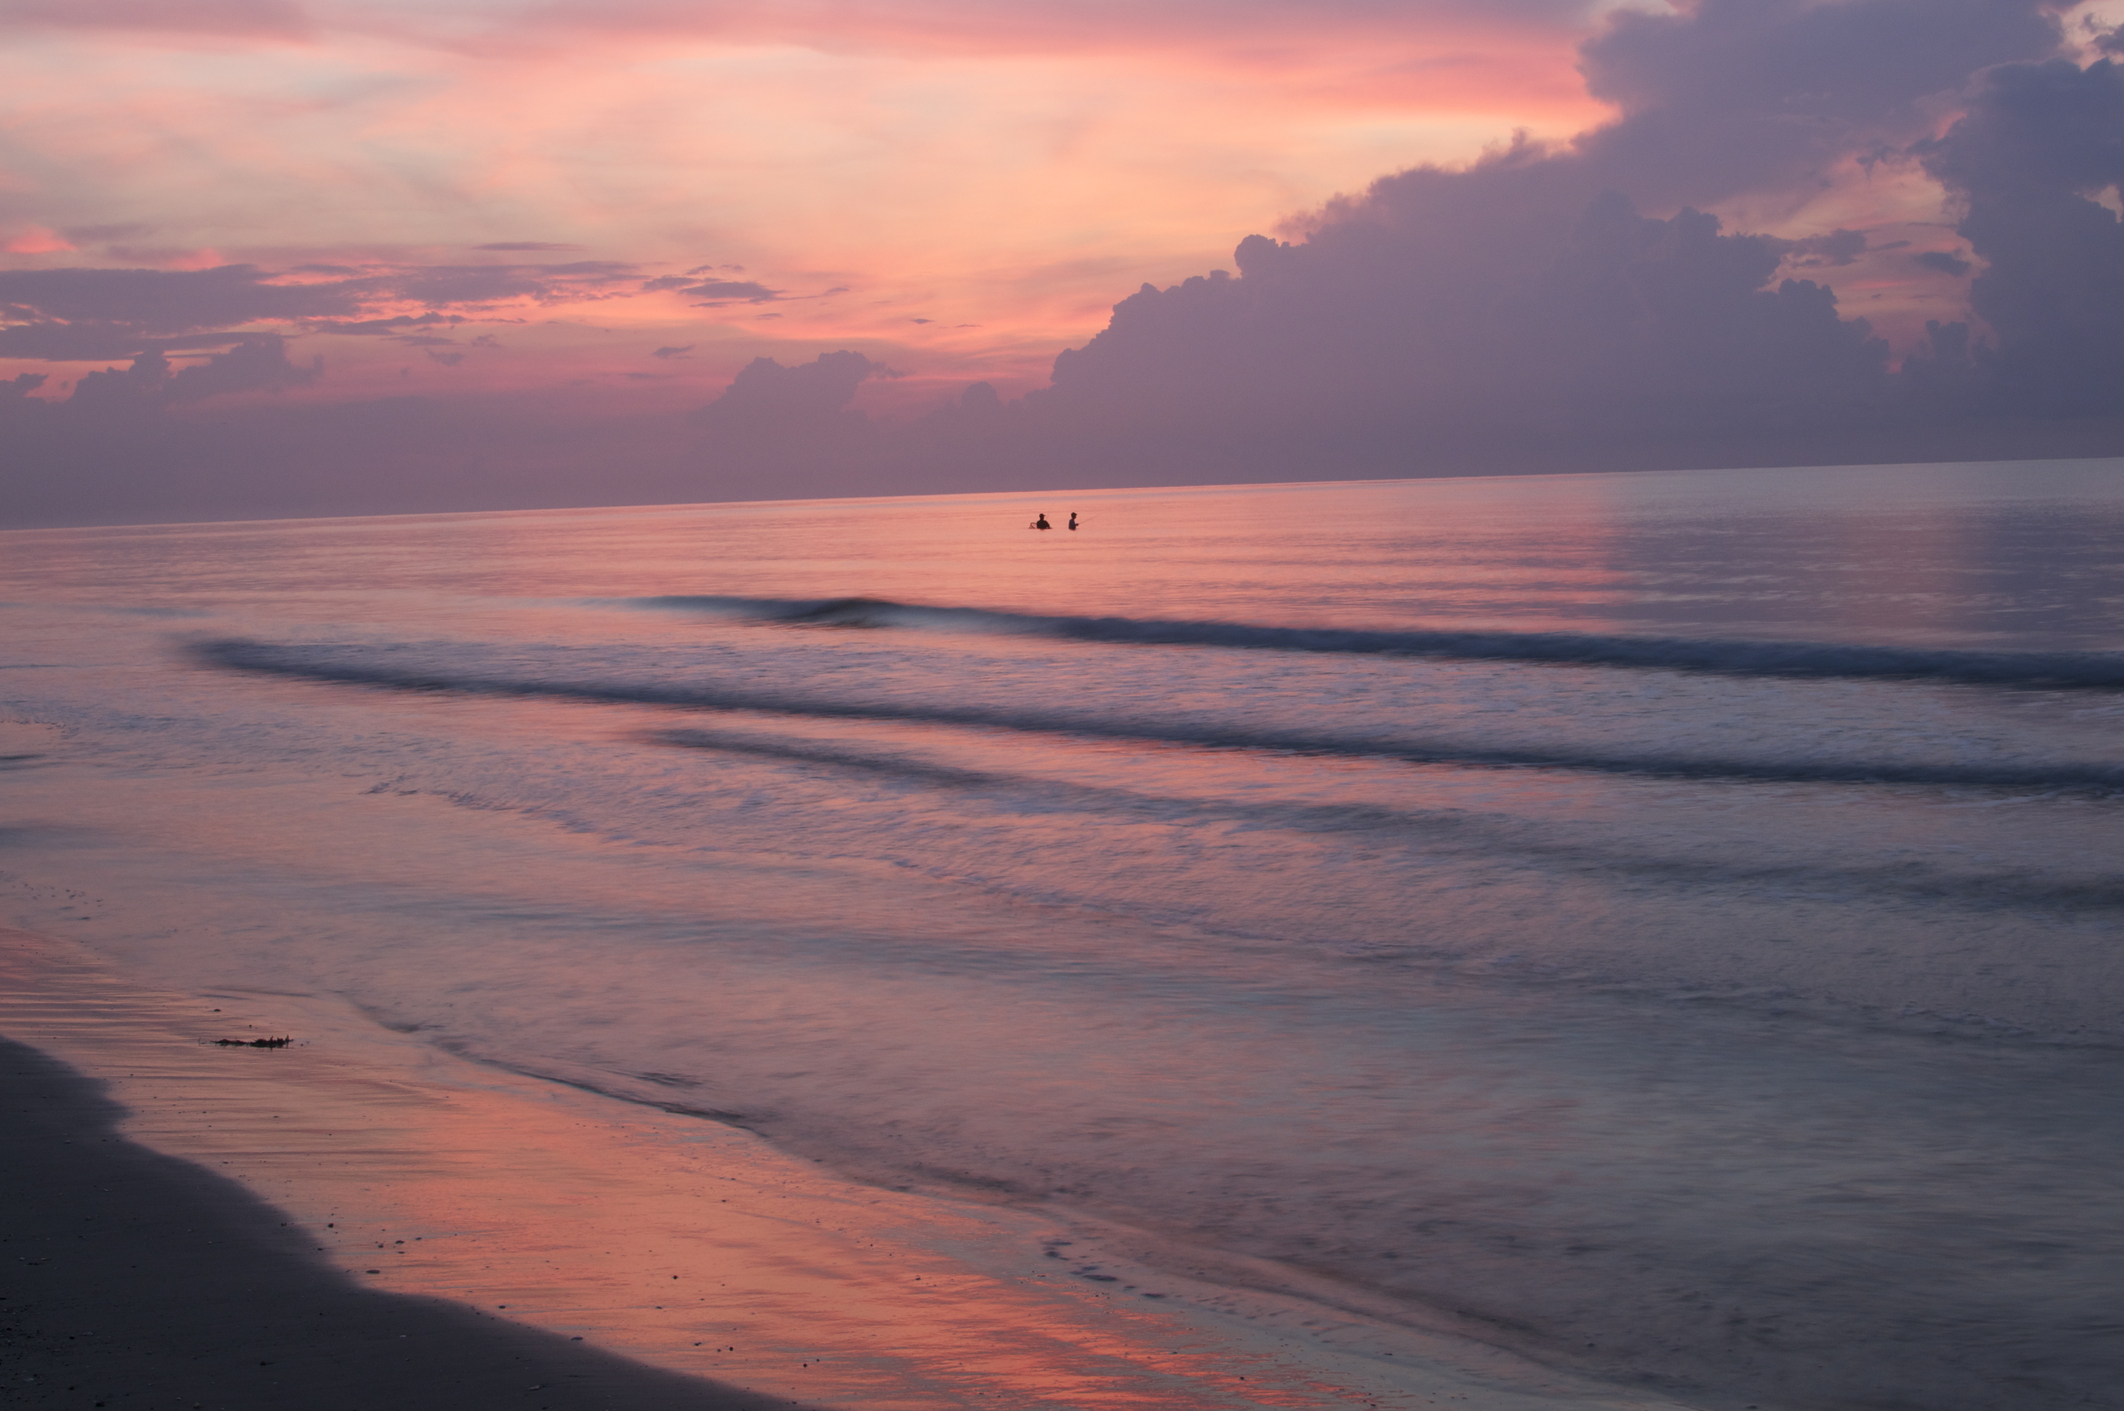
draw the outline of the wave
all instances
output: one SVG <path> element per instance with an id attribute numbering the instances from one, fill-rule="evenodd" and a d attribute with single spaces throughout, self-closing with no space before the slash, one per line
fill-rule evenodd
<path id="1" fill-rule="evenodd" d="M 597 601 L 618 606 L 699 613 L 738 620 L 787 625 L 877 628 L 1025 635 L 1094 643 L 1197 646 L 1345 654 L 1373 654 L 1652 669 L 1749 676 L 1916 679 L 1953 683 L 2081 689 L 2124 689 L 2124 652 L 1992 651 L 1790 641 L 1499 631 L 1397 631 L 1273 626 L 1216 621 L 1028 614 L 981 608 L 934 607 L 859 597 L 810 600 L 717 596 L 664 596 Z"/>
<path id="2" fill-rule="evenodd" d="M 1817 863 L 1704 861 L 1646 856 L 1640 852 L 1547 841 L 1455 809 L 1411 810 L 1366 803 L 1315 803 L 1165 795 L 1000 771 L 967 769 L 916 757 L 815 741 L 728 731 L 680 728 L 647 732 L 642 739 L 669 747 L 763 757 L 913 781 L 936 788 L 1038 794 L 1105 813 L 1142 809 L 1164 821 L 1187 816 L 1232 819 L 1305 832 L 1417 833 L 1433 848 L 1457 844 L 1487 857 L 1514 856 L 1687 884 L 1841 886 L 1967 907 L 2109 912 L 2124 910 L 2124 876 L 2071 877 L 2007 870 L 1956 873 L 1901 863 L 1874 867 L 1826 866 Z"/>
<path id="3" fill-rule="evenodd" d="M 655 682 L 484 674 L 394 663 L 392 647 L 288 646 L 229 639 L 194 644 L 190 650 L 202 664 L 260 674 L 398 689 L 666 706 L 697 710 L 759 712 L 825 719 L 878 720 L 1315 755 L 1393 759 L 1414 764 L 1483 768 L 1546 769 L 1670 778 L 1788 783 L 1875 784 L 2114 792 L 2124 789 L 2124 765 L 2039 762 L 1984 764 L 1912 761 L 1758 759 L 1570 749 L 1547 750 L 1227 725 L 1173 717 L 1150 718 L 894 701 L 858 702 L 764 690 Z"/>

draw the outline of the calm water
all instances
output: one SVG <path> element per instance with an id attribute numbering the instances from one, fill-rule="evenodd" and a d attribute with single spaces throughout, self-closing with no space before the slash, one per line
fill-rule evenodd
<path id="1" fill-rule="evenodd" d="M 2056 463 L 1258 487 L 33 532 L 0 536 L 0 716 L 15 723 L 0 858 L 14 920 L 82 940 L 159 982 L 341 992 L 387 1025 L 526 1071 L 735 1120 L 866 1180 L 1055 1203 L 1155 1231 L 1179 1262 L 1238 1252 L 1324 1273 L 1538 1358 L 1736 1407 L 2114 1407 L 2124 1376 L 2120 920 L 2124 920 L 2124 465 Z M 1028 532 L 1037 510 L 1085 529 Z"/>

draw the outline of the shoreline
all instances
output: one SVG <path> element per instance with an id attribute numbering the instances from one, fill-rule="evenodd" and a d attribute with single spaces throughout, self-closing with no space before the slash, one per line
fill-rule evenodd
<path id="1" fill-rule="evenodd" d="M 0 1093 L 16 1127 L 0 1191 L 43 1191 L 36 1204 L 10 1197 L 4 1238 L 49 1251 L 40 1266 L 8 1259 L 1 1377 L 54 1405 L 371 1408 L 784 1408 L 799 1405 L 914 1411 L 943 1407 L 1384 1408 L 1455 1406 L 1478 1411 L 1654 1411 L 1676 1402 L 1571 1377 L 1475 1343 L 1416 1331 L 1295 1297 L 1176 1277 L 1130 1260 L 1124 1244 L 1064 1215 L 856 1185 L 741 1130 L 494 1069 L 384 1030 L 329 997 L 152 991 L 131 984 L 74 943 L 0 929 Z M 37 1302 L 26 1280 L 72 1269 L 69 1295 Z M 288 1049 L 216 1048 L 212 1040 L 290 1034 Z M 188 1397 L 142 1384 L 175 1368 L 196 1379 Z M 373 1352 L 396 1340 L 429 1349 L 400 1363 Z M 283 1310 L 331 1305 L 346 1312 L 288 1319 Z M 274 1372 L 304 1381 L 299 1392 L 257 1381 Z"/>
<path id="2" fill-rule="evenodd" d="M 494 1318 L 448 1300 L 368 1290 L 316 1260 L 307 1239 L 249 1191 L 190 1162 L 156 1153 L 116 1134 L 125 1112 L 93 1081 L 36 1049 L 0 1038 L 0 1106 L 10 1131 L 0 1155 L 0 1224 L 9 1257 L 0 1262 L 0 1377 L 10 1406 L 195 1408 L 270 1411 L 297 1405 L 317 1411 L 387 1411 L 397 1408 L 708 1411 L 792 1411 L 793 1403 L 646 1366 L 561 1335 Z"/>

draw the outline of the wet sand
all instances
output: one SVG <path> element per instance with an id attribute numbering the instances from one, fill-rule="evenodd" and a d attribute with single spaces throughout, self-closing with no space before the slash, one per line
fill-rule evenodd
<path id="1" fill-rule="evenodd" d="M 245 1408 L 374 1411 L 409 1408 L 724 1411 L 769 1411 L 790 1403 L 651 1368 L 563 1337 L 498 1319 L 445 1300 L 367 1290 L 324 1263 L 305 1233 L 246 1190 L 193 1164 L 155 1153 L 116 1134 L 124 1112 L 92 1081 L 33 1049 L 0 1039 L 0 1107 L 7 1129 L 0 1164 L 0 1402 L 25 1407 Z"/>
<path id="2" fill-rule="evenodd" d="M 0 930 L 0 1079 L 9 1137 L 0 1156 L 0 1379 L 11 1405 L 168 1408 L 762 1408 L 800 1404 L 891 1411 L 943 1408 L 1471 1408 L 1475 1411 L 1653 1411 L 1672 1402 L 1560 1374 L 1450 1334 L 1411 1328 L 1274 1266 L 1252 1269 L 1064 1213 L 860 1186 L 703 1116 L 646 1108 L 472 1063 L 383 1028 L 329 996 L 163 992 L 139 986 L 72 944 Z M 294 1033 L 286 1049 L 216 1048 L 210 1040 Z"/>

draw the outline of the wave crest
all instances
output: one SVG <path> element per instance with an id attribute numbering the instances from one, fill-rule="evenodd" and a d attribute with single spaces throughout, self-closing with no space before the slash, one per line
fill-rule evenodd
<path id="1" fill-rule="evenodd" d="M 1943 762 L 1734 758 L 1569 748 L 1553 750 L 1255 727 L 1171 716 L 1145 717 L 884 700 L 854 701 L 770 690 L 635 680 L 490 674 L 419 663 L 400 665 L 389 647 L 287 646 L 232 639 L 195 644 L 190 650 L 205 665 L 278 676 L 400 689 L 668 706 L 694 710 L 749 711 L 826 719 L 880 720 L 1317 755 L 1393 759 L 1415 764 L 1481 768 L 1530 768 L 1682 779 L 1841 784 L 1887 784 L 2113 792 L 2124 790 L 2124 766 L 2033 761 L 1989 764 Z"/>
<path id="2" fill-rule="evenodd" d="M 1030 614 L 992 609 L 925 606 L 864 597 L 807 600 L 718 596 L 662 596 L 605 601 L 617 606 L 700 613 L 729 619 L 788 625 L 1015 634 L 1091 643 L 1190 646 L 1347 654 L 1376 654 L 1801 678 L 1894 678 L 1970 684 L 2080 689 L 2124 689 L 2124 652 L 1991 651 L 1771 640 L 1713 639 L 1551 632 L 1388 630 L 1293 627 L 1216 621 Z"/>

